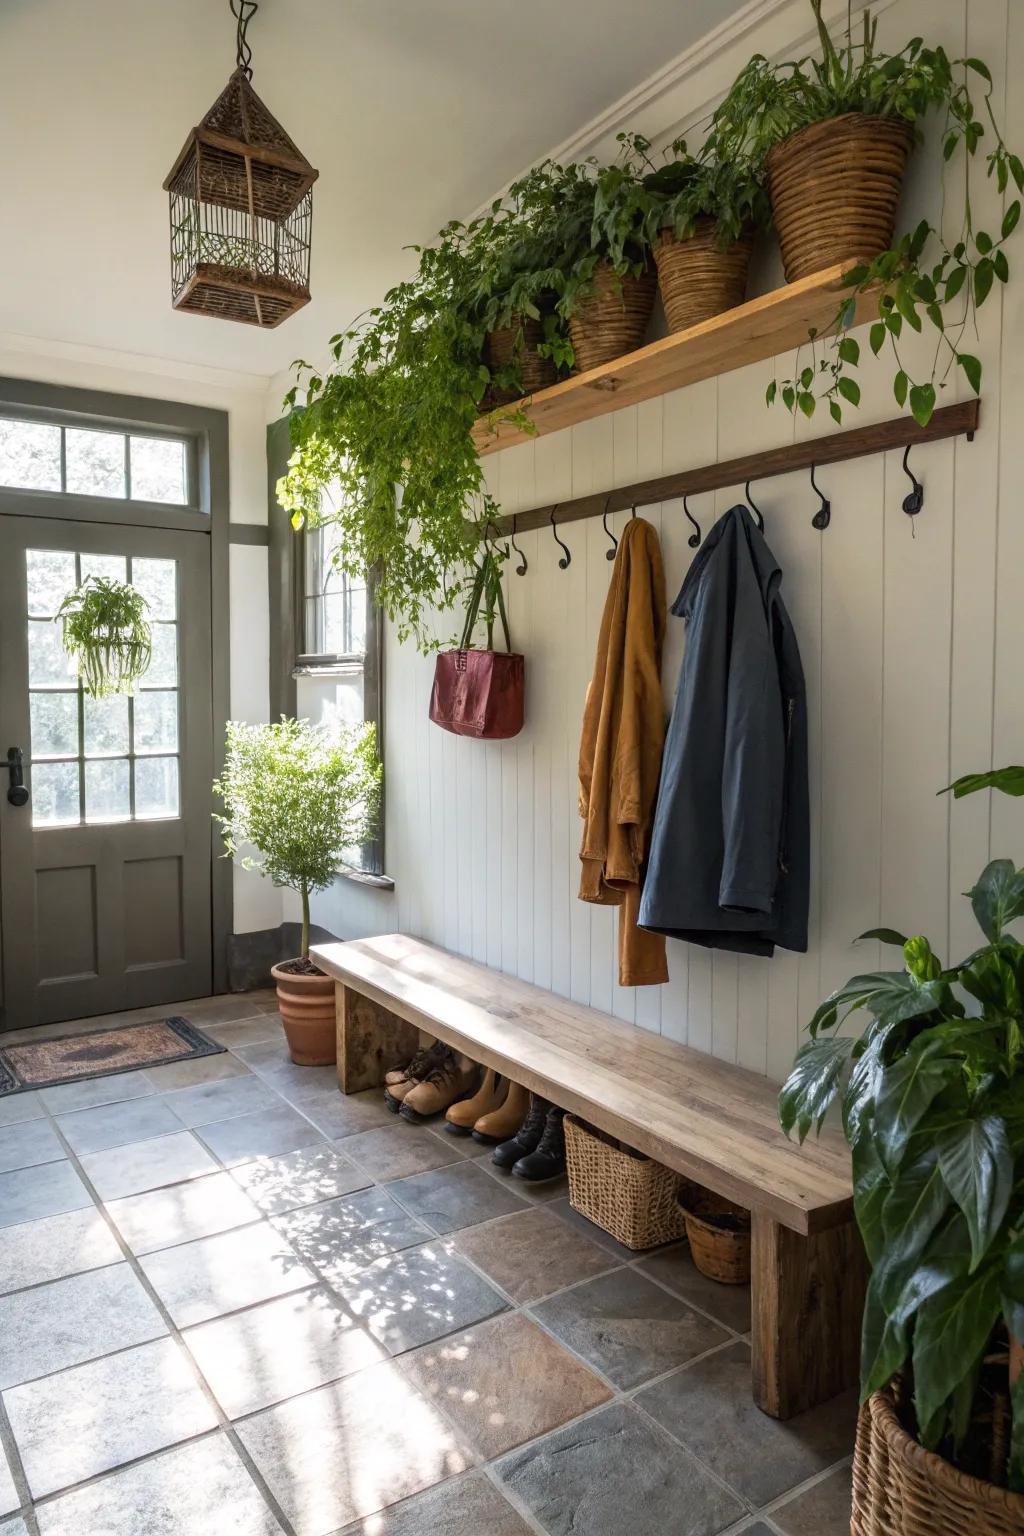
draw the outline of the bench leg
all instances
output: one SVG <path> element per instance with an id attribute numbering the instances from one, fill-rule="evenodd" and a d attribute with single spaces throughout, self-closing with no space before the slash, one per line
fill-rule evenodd
<path id="1" fill-rule="evenodd" d="M 756 1404 L 770 1416 L 783 1420 L 827 1400 L 858 1382 L 861 1322 L 868 1274 L 867 1261 L 857 1229 L 852 1223 L 805 1238 L 755 1210 L 752 1220 L 752 1307 L 753 1393 Z"/>
<path id="2" fill-rule="evenodd" d="M 346 1095 L 381 1086 L 388 1068 L 412 1057 L 419 1045 L 419 1033 L 416 1027 L 370 999 L 339 982 L 336 986 L 337 1072 L 339 1087 Z"/>

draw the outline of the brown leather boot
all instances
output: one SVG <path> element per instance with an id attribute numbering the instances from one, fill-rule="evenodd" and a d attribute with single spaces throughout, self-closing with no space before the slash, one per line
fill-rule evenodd
<path id="1" fill-rule="evenodd" d="M 394 1113 L 398 1113 L 401 1103 L 414 1086 L 423 1081 L 434 1067 L 445 1063 L 451 1055 L 450 1048 L 440 1041 L 436 1041 L 428 1048 L 421 1048 L 405 1067 L 397 1067 L 388 1071 L 385 1076 L 384 1098 L 386 1106 Z"/>
<path id="2" fill-rule="evenodd" d="M 479 1118 L 476 1122 L 472 1133 L 475 1140 L 484 1144 L 494 1144 L 503 1142 L 515 1136 L 529 1109 L 530 1099 L 528 1091 L 520 1085 L 513 1082 L 501 1107 Z"/>
<path id="3" fill-rule="evenodd" d="M 469 1136 L 480 1117 L 496 1112 L 503 1105 L 509 1090 L 508 1081 L 487 1068 L 479 1089 L 473 1097 L 458 1101 L 449 1108 L 446 1115 L 448 1133 L 459 1136 Z"/>
<path id="4" fill-rule="evenodd" d="M 414 1123 L 418 1123 L 444 1112 L 457 1101 L 473 1092 L 477 1083 L 477 1067 L 451 1052 L 446 1062 L 433 1068 L 425 1079 L 411 1088 L 402 1099 L 399 1112 L 402 1117 Z"/>

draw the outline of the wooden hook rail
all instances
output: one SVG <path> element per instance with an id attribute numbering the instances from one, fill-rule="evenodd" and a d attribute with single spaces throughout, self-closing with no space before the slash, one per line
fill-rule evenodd
<path id="1" fill-rule="evenodd" d="M 852 429 L 723 462 L 708 465 L 554 504 L 559 527 L 568 522 L 660 503 L 733 485 L 742 486 L 748 481 L 759 482 L 764 479 L 962 435 L 972 438 L 979 424 L 980 400 L 972 399 L 936 410 L 926 428 L 907 417 Z M 501 533 L 522 532 L 548 525 L 553 508 L 551 503 L 502 518 L 497 525 Z"/>

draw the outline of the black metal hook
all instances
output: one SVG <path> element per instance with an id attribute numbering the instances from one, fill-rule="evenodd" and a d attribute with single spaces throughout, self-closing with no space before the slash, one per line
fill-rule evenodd
<path id="1" fill-rule="evenodd" d="M 563 555 L 559 558 L 558 565 L 561 570 L 566 570 L 571 562 L 571 551 L 558 534 L 555 522 L 555 515 L 558 503 L 551 507 L 549 522 L 556 542 L 563 551 Z"/>
<path id="2" fill-rule="evenodd" d="M 903 458 L 903 469 L 911 481 L 912 489 L 905 497 L 902 504 L 903 512 L 912 517 L 916 515 L 922 510 L 924 502 L 924 486 L 915 476 L 909 466 L 910 445 L 908 443 Z"/>
<path id="3" fill-rule="evenodd" d="M 516 543 L 517 521 L 517 516 L 514 516 L 510 538 L 511 547 L 515 551 L 519 558 L 520 563 L 516 568 L 516 574 L 520 576 L 525 576 L 528 568 L 528 563 L 525 554 Z"/>
<path id="4" fill-rule="evenodd" d="M 688 504 L 688 497 L 684 492 L 683 501 L 683 508 L 685 516 L 693 526 L 694 532 L 689 535 L 687 542 L 689 548 L 694 549 L 698 548 L 702 540 L 702 532 L 699 524 L 690 512 Z"/>
<path id="5" fill-rule="evenodd" d="M 751 494 L 750 487 L 751 482 L 748 480 L 745 486 L 745 492 L 747 503 L 756 520 L 759 529 L 763 534 L 765 526 L 763 514 L 754 501 Z"/>
<path id="6" fill-rule="evenodd" d="M 811 485 L 820 500 L 820 506 L 812 518 L 812 526 L 818 531 L 824 531 L 829 527 L 831 519 L 831 504 L 818 485 L 815 478 L 815 466 L 812 463 L 810 473 Z"/>
<path id="7" fill-rule="evenodd" d="M 606 559 L 610 562 L 615 560 L 618 547 L 618 540 L 609 526 L 607 521 L 610 498 L 609 496 L 606 500 L 604 511 L 602 515 L 602 524 L 605 532 L 611 541 L 611 547 L 606 553 Z"/>
<path id="8" fill-rule="evenodd" d="M 637 509 L 635 504 L 631 508 L 631 520 L 635 520 L 637 516 Z"/>

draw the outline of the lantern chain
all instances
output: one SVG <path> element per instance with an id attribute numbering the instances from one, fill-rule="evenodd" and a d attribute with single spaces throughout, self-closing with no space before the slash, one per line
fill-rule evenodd
<path id="1" fill-rule="evenodd" d="M 247 40 L 247 29 L 250 21 L 258 8 L 258 0 L 229 0 L 231 12 L 237 18 L 236 67 L 240 69 L 248 80 L 252 80 L 252 50 Z"/>

